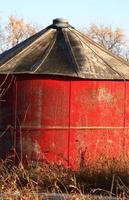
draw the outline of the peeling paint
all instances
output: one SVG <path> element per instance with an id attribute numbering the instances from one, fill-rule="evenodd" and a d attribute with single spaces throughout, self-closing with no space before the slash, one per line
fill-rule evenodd
<path id="1" fill-rule="evenodd" d="M 113 98 L 112 94 L 108 92 L 105 88 L 99 88 L 97 91 L 98 94 L 97 95 L 98 101 L 102 101 L 111 102 Z"/>

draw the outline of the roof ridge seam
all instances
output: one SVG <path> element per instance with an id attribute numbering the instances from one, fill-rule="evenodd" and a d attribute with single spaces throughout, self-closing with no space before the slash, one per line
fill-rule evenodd
<path id="1" fill-rule="evenodd" d="M 93 40 L 89 37 L 85 35 L 76 29 L 74 30 L 77 31 L 82 37 L 87 39 L 89 42 L 102 50 L 110 55 L 114 58 L 115 58 L 120 61 L 120 62 L 125 64 L 129 66 L 129 62 L 125 60 L 121 57 L 115 54 L 102 46 Z"/>
<path id="2" fill-rule="evenodd" d="M 43 59 L 42 60 L 38 67 L 33 71 L 31 72 L 33 73 L 37 71 L 41 66 L 47 58 L 49 55 L 56 41 L 57 37 L 57 33 L 55 33 L 50 43 L 50 44 L 46 50 L 46 52 Z"/>
<path id="3" fill-rule="evenodd" d="M 43 34 L 48 30 L 48 27 L 44 29 L 28 38 L 22 41 L 16 45 L 12 47 L 0 54 L 0 57 L 4 57 L 2 58 L 0 58 L 1 59 L 3 60 L 5 55 L 7 54 L 13 50 L 13 51 L 17 51 L 13 54 L 15 55 L 10 56 L 10 58 L 7 59 L 11 59 L 11 57 L 17 55 L 17 54 L 20 52 L 15 50 L 16 48 L 20 48 L 21 51 L 25 46 L 26 49 L 26 45 L 30 45 L 34 40 L 36 40 Z M 22 44 L 26 43 L 25 44 L 25 45 Z M 0 65 L 2 65 L 1 63 Z"/>
<path id="4" fill-rule="evenodd" d="M 75 71 L 78 77 L 79 77 L 78 71 L 76 71 L 80 69 L 79 68 L 78 64 L 74 55 L 73 49 L 71 47 L 70 43 L 66 29 L 65 31 L 63 30 L 62 30 L 64 37 L 67 47 L 70 51 L 70 56 L 72 56 L 72 61 L 73 59 L 74 63 L 72 63 L 76 65 Z M 68 27 L 68 29 L 69 29 L 69 28 Z M 76 68 L 77 68 L 77 69 L 76 70 Z"/>
<path id="5" fill-rule="evenodd" d="M 0 69 L 5 67 L 3 66 L 9 63 L 7 62 L 9 62 L 15 58 L 20 55 L 24 52 L 28 50 L 30 47 L 31 46 L 36 42 L 41 39 L 42 36 L 38 38 L 27 46 L 26 48 L 19 52 L 13 57 L 6 62 L 0 66 Z M 45 37 L 47 33 L 48 35 L 48 31 L 51 32 L 52 30 L 48 30 L 45 34 Z M 44 37 L 44 34 L 43 35 Z M 14 68 L 14 70 L 15 70 L 15 69 Z"/>
<path id="6" fill-rule="evenodd" d="M 117 71 L 111 66 L 100 56 L 90 47 L 79 37 L 81 36 L 79 36 L 72 31 L 74 35 L 75 34 L 82 42 L 83 43 L 96 55 L 107 65 L 120 76 L 123 78 L 124 81 L 125 79 L 124 75 L 121 71 L 121 74 Z"/>

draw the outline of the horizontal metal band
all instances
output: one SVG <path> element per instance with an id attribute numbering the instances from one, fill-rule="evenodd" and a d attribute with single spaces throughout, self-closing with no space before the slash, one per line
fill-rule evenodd
<path id="1" fill-rule="evenodd" d="M 115 127 L 107 126 L 88 126 L 90 127 L 84 126 L 79 127 L 81 126 L 69 126 L 71 127 L 67 126 L 39 126 L 41 127 L 37 126 L 22 126 L 19 128 L 24 129 L 57 129 L 61 130 L 74 129 L 82 130 L 83 128 L 83 130 L 90 129 L 129 129 L 129 127 L 127 126 L 123 127 L 125 126 L 118 126 L 120 127 L 113 126 Z"/>

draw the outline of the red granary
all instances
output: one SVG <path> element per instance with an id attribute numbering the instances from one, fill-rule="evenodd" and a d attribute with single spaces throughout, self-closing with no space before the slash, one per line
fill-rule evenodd
<path id="1" fill-rule="evenodd" d="M 0 151 L 1 155 L 7 154 L 12 146 L 15 147 L 19 157 L 30 160 L 47 161 L 71 166 L 77 168 L 84 163 L 93 162 L 102 155 L 109 158 L 116 158 L 128 155 L 129 149 L 129 63 L 105 49 L 74 28 L 64 19 L 55 19 L 52 24 L 45 29 L 9 50 L 0 55 L 0 70 L 2 98 L 0 112 L 0 126 L 1 130 L 0 145 Z"/>

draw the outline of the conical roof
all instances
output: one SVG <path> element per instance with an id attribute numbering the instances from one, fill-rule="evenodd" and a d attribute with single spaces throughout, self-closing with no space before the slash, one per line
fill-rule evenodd
<path id="1" fill-rule="evenodd" d="M 129 63 L 119 57 L 115 55 L 80 32 L 70 25 L 67 20 L 60 19 L 53 20 L 53 24 L 26 40 L 9 50 L 4 52 L 0 56 L 0 74 L 47 74 L 64 76 L 77 77 L 85 79 L 104 79 L 129 80 Z"/>

